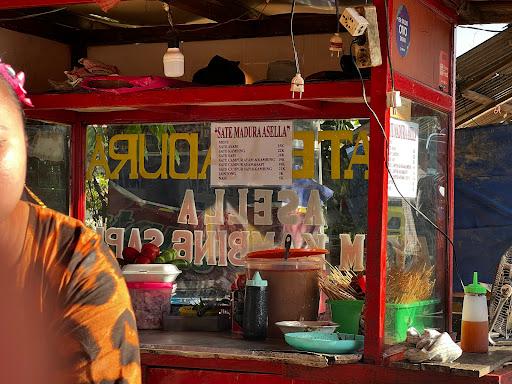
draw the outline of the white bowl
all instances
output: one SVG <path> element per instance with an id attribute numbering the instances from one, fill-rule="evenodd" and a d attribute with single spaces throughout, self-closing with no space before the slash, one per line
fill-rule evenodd
<path id="1" fill-rule="evenodd" d="M 283 321 L 275 323 L 285 335 L 287 333 L 306 332 L 310 332 L 314 331 L 328 334 L 333 333 L 340 325 L 329 321 Z"/>

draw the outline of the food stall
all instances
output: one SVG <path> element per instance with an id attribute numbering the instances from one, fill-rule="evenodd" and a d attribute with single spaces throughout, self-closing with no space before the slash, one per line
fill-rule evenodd
<path id="1" fill-rule="evenodd" d="M 104 78 L 79 90 L 30 95 L 35 108 L 26 110 L 30 147 L 28 185 L 52 207 L 65 211 L 97 230 L 121 260 L 127 247 L 140 251 L 144 244 L 155 243 L 165 264 L 165 251 L 180 270 L 168 312 L 175 315 L 162 330 L 140 330 L 144 383 L 313 383 L 346 382 L 392 383 L 429 382 L 499 383 L 512 377 L 508 367 L 488 374 L 503 363 L 503 356 L 480 361 L 477 367 L 472 362 L 438 366 L 402 364 L 406 327 L 434 328 L 451 333 L 452 248 L 446 238 L 453 238 L 454 28 L 458 17 L 454 9 L 437 0 L 374 0 L 371 7 L 359 9 L 369 22 L 365 42 L 356 41 L 344 31 L 344 49 L 367 63 L 356 71 L 349 53 L 343 76 L 306 79 L 305 86 L 274 82 L 214 86 L 178 81 L 140 90 L 127 89 L 126 83 L 106 89 Z M 283 247 L 287 234 L 292 236 L 292 249 L 326 249 L 327 271 L 350 270 L 358 276 L 365 276 L 364 294 L 352 300 L 360 302 L 354 334 L 364 333 L 363 348 L 344 354 L 298 352 L 284 343 L 282 336 L 254 342 L 241 339 L 233 303 L 249 252 Z M 193 320 L 186 318 L 178 327 L 176 309 L 188 308 L 197 300 L 216 304 L 215 319 L 191 329 Z M 85 0 L 1 1 L 0 9 L 8 9 L 95 3 Z M 338 23 L 312 22 L 322 15 L 312 13 L 298 20 L 303 33 L 335 33 Z M 319 319 L 334 320 L 333 293 L 325 288 L 317 300 Z M 135 29 L 119 37 L 143 45 L 152 41 L 149 32 Z M 248 36 L 248 29 L 238 19 L 232 29 L 231 38 Z M 270 20 L 262 16 L 260 32 L 263 37 L 281 32 L 267 29 Z M 294 291 L 281 283 L 280 292 L 294 298 Z M 100 30 L 90 34 L 92 40 L 109 35 Z M 302 50 L 317 53 L 313 44 L 303 43 Z M 204 40 L 214 39 L 207 28 L 203 30 Z M 362 5 L 340 0 L 340 7 Z M 325 55 L 330 55 L 329 40 L 325 42 Z M 232 316 L 225 326 L 220 315 Z M 179 38 L 185 39 L 190 31 L 183 30 Z M 47 141 L 49 151 L 38 151 Z M 419 282 L 416 296 L 411 285 Z M 289 29 L 289 15 L 282 19 Z"/>

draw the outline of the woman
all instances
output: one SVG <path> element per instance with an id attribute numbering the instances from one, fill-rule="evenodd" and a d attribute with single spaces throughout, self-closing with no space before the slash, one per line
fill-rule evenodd
<path id="1" fill-rule="evenodd" d="M 4 315 L 0 316 L 0 329 L 3 347 L 0 358 L 8 358 L 0 369 L 0 382 L 77 383 L 140 383 L 140 362 L 136 326 L 127 289 L 114 256 L 94 232 L 84 227 L 82 223 L 48 209 L 29 204 L 20 200 L 24 188 L 27 157 L 23 118 L 20 101 L 30 105 L 23 88 L 24 78 L 22 74 L 16 75 L 12 68 L 0 61 L 0 279 L 0 298 Z"/>

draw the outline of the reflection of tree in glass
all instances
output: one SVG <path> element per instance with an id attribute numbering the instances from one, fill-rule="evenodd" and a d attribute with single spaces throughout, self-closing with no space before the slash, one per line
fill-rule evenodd
<path id="1" fill-rule="evenodd" d="M 340 148 L 332 148 L 332 143 L 329 141 L 321 141 L 322 184 L 334 191 L 333 197 L 326 202 L 326 221 L 329 225 L 326 229 L 326 233 L 329 237 L 331 255 L 339 255 L 340 247 L 339 233 L 349 233 L 353 236 L 359 233 L 366 233 L 367 196 L 365 199 L 358 199 L 353 192 L 359 189 L 355 184 L 367 187 L 367 180 L 364 180 L 364 171 L 361 166 L 354 167 L 355 174 L 353 179 L 343 179 L 343 169 L 347 167 L 350 161 L 350 157 L 346 150 L 352 147 L 354 151 L 358 150 L 359 145 L 354 146 L 352 143 L 341 144 Z M 358 136 L 360 124 L 359 120 L 328 120 L 321 124 L 321 130 L 325 131 L 330 130 L 340 131 L 341 130 L 348 130 L 353 132 L 353 141 Z M 342 172 L 340 180 L 333 180 L 331 177 L 331 171 L 332 163 L 331 159 L 333 150 L 337 150 L 341 152 L 340 156 Z M 364 191 L 359 191 L 357 195 L 364 194 Z"/>
<path id="2" fill-rule="evenodd" d="M 169 124 L 154 124 L 150 125 L 132 124 L 133 125 L 120 126 L 92 125 L 87 127 L 87 163 L 92 156 L 96 143 L 97 137 L 101 138 L 105 152 L 108 157 L 108 143 L 111 137 L 119 133 L 130 134 L 146 134 L 146 139 L 145 158 L 147 159 L 148 153 L 156 150 L 161 153 L 162 144 L 161 142 L 163 133 L 171 134 L 175 132 L 174 127 Z M 92 178 L 86 181 L 86 224 L 92 228 L 101 227 L 106 227 L 107 223 L 108 191 L 109 180 L 107 178 L 103 169 L 96 167 L 92 173 Z M 180 161 L 179 152 L 175 151 L 175 160 L 179 166 Z M 116 148 L 117 151 L 122 151 L 122 148 Z M 153 142 L 150 138 L 154 138 Z"/>

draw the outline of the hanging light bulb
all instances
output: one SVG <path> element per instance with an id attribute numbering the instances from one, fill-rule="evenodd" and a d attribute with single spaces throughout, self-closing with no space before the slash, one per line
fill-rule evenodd
<path id="1" fill-rule="evenodd" d="M 169 41 L 168 48 L 163 57 L 164 73 L 166 77 L 180 77 L 184 75 L 184 56 L 180 50 L 179 45 L 179 41 L 176 29 L 173 22 L 172 17 L 170 6 L 168 3 L 164 3 L 164 9 L 167 13 L 170 26 L 173 34 L 173 38 Z"/>
<path id="2" fill-rule="evenodd" d="M 331 56 L 332 58 L 336 52 L 338 58 L 343 52 L 343 40 L 339 33 L 334 33 L 332 37 L 330 39 L 329 51 L 331 52 Z"/>
<path id="3" fill-rule="evenodd" d="M 184 56 L 180 50 L 179 43 L 170 43 L 168 44 L 168 48 L 163 57 L 164 72 L 166 77 L 180 77 L 184 75 Z"/>

